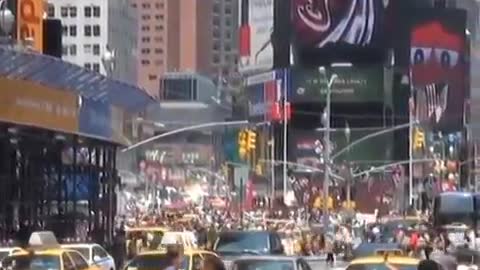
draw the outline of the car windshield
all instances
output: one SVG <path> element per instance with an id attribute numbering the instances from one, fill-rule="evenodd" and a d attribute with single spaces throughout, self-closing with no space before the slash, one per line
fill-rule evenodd
<path id="1" fill-rule="evenodd" d="M 216 252 L 225 254 L 226 253 L 265 253 L 268 251 L 269 243 L 269 239 L 268 234 L 253 233 L 245 232 L 241 232 L 237 233 L 226 233 L 221 235 L 218 239 L 217 244 L 215 250 Z"/>
<path id="2" fill-rule="evenodd" d="M 82 255 L 85 259 L 90 260 L 90 250 L 89 248 L 73 247 L 68 247 L 67 249 L 73 250 L 77 251 L 82 254 Z"/>
<path id="3" fill-rule="evenodd" d="M 166 254 L 148 254 L 146 255 L 140 255 L 136 257 L 127 265 L 126 270 L 134 269 L 137 270 L 147 269 L 150 270 L 155 270 L 157 269 L 162 270 L 169 266 L 171 262 L 169 258 L 168 258 Z M 189 270 L 189 260 L 187 256 L 185 256 L 182 263 L 182 270 Z"/>
<path id="4" fill-rule="evenodd" d="M 472 214 L 474 211 L 474 200 L 472 196 L 445 196 L 440 198 L 440 205 L 439 212 L 443 213 L 462 214 Z"/>
<path id="5" fill-rule="evenodd" d="M 61 268 L 59 256 L 47 255 L 23 255 L 21 256 L 13 256 L 5 258 L 2 262 L 3 269 L 16 270 L 61 270 Z"/>
<path id="6" fill-rule="evenodd" d="M 415 270 L 417 269 L 417 265 L 396 264 L 388 264 L 383 263 L 379 264 L 359 264 L 351 265 L 346 268 L 346 270 Z"/>
<path id="7" fill-rule="evenodd" d="M 289 260 L 241 260 L 234 263 L 233 270 L 293 270 L 295 269 L 293 261 Z"/>

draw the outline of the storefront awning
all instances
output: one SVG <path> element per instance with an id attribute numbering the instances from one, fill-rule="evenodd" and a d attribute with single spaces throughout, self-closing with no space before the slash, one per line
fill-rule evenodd
<path id="1" fill-rule="evenodd" d="M 53 88 L 72 91 L 83 97 L 115 105 L 129 112 L 136 112 L 142 110 L 150 104 L 154 103 L 154 99 L 141 89 L 133 85 L 107 78 L 107 77 L 95 72 L 86 70 L 82 67 L 69 63 L 53 57 L 32 52 L 22 52 L 4 48 L 0 48 L 0 75 L 12 79 L 18 79 L 32 81 Z"/>

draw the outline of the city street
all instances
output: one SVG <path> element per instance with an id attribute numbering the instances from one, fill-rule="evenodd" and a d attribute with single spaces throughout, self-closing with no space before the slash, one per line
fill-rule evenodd
<path id="1" fill-rule="evenodd" d="M 480 0 L 81 0 L 0 0 L 0 267 L 6 270 L 309 270 L 330 270 L 372 269 L 420 270 L 422 256 L 431 250 L 459 259 L 465 250 L 473 254 L 466 269 L 480 268 L 472 263 L 480 254 L 476 241 L 480 225 L 480 129 Z M 327 266 L 325 255 L 333 252 L 353 255 L 353 261 L 338 260 L 333 267 Z"/>

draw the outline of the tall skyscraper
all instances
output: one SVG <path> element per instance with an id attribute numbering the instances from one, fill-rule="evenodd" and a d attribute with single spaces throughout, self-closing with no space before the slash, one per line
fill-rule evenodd
<path id="1" fill-rule="evenodd" d="M 138 25 L 138 83 L 152 95 L 160 98 L 164 95 L 160 91 L 160 81 L 163 74 L 167 72 L 183 72 L 187 71 L 199 73 L 215 79 L 219 77 L 228 78 L 231 72 L 235 72 L 236 54 L 236 14 L 238 9 L 234 0 L 133 0 L 132 5 L 137 9 Z"/>
<path id="2" fill-rule="evenodd" d="M 63 49 L 62 58 L 66 61 L 82 66 L 86 68 L 105 75 L 110 75 L 117 79 L 132 83 L 136 83 L 136 66 L 128 63 L 135 63 L 136 29 L 136 15 L 129 4 L 127 0 L 49 0 L 47 12 L 48 17 L 58 18 L 62 21 L 63 39 L 62 37 Z M 113 64 L 111 70 L 106 70 L 102 63 L 102 59 L 108 51 L 114 52 Z"/>

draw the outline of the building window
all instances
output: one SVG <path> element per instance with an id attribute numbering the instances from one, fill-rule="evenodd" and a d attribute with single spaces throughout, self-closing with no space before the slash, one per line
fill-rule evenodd
<path id="1" fill-rule="evenodd" d="M 68 55 L 68 49 L 69 49 L 67 45 L 63 45 L 62 48 L 62 55 Z"/>
<path id="2" fill-rule="evenodd" d="M 155 6 L 157 9 L 161 9 L 164 8 L 164 3 L 156 3 Z"/>
<path id="3" fill-rule="evenodd" d="M 232 25 L 232 20 L 228 18 L 225 20 L 225 25 L 229 27 Z"/>
<path id="4" fill-rule="evenodd" d="M 225 43 L 224 48 L 225 51 L 227 52 L 231 51 L 231 44 L 227 43 Z"/>
<path id="5" fill-rule="evenodd" d="M 213 30 L 213 37 L 218 38 L 220 38 L 220 31 L 218 29 L 214 29 L 216 30 Z"/>
<path id="6" fill-rule="evenodd" d="M 96 36 L 100 36 L 100 25 L 94 25 L 93 28 L 93 35 Z"/>
<path id="7" fill-rule="evenodd" d="M 219 14 L 220 12 L 220 4 L 216 3 L 217 4 L 214 4 L 213 8 L 213 12 Z"/>
<path id="8" fill-rule="evenodd" d="M 67 36 L 68 34 L 68 27 L 64 25 L 63 27 L 62 25 L 62 34 L 63 36 Z"/>
<path id="9" fill-rule="evenodd" d="M 69 27 L 70 35 L 70 36 L 75 37 L 77 36 L 77 27 L 76 25 L 72 25 Z"/>
<path id="10" fill-rule="evenodd" d="M 164 28 L 164 26 L 162 25 L 156 25 L 155 28 L 156 31 L 162 31 Z"/>
<path id="11" fill-rule="evenodd" d="M 100 55 L 100 45 L 98 44 L 94 44 L 93 47 L 93 54 L 96 55 Z"/>
<path id="12" fill-rule="evenodd" d="M 155 42 L 163 42 L 163 37 L 159 36 L 155 36 L 157 37 L 154 37 Z"/>
<path id="13" fill-rule="evenodd" d="M 61 7 L 61 17 L 67 17 L 68 15 L 68 7 Z"/>
<path id="14" fill-rule="evenodd" d="M 150 41 L 150 37 L 142 37 L 142 42 L 147 43 L 151 42 Z"/>
<path id="15" fill-rule="evenodd" d="M 150 74 L 148 78 L 150 79 L 148 80 L 157 80 L 157 75 L 154 75 Z"/>
<path id="16" fill-rule="evenodd" d="M 92 45 L 90 44 L 84 44 L 84 53 L 87 54 L 91 54 L 92 52 Z"/>
<path id="17" fill-rule="evenodd" d="M 155 48 L 155 53 L 158 54 L 162 54 L 163 53 L 163 49 L 161 48 Z"/>
<path id="18" fill-rule="evenodd" d="M 69 9 L 70 17 L 74 18 L 77 17 L 77 7 L 71 6 L 73 7 L 69 7 Z"/>
<path id="19" fill-rule="evenodd" d="M 164 19 L 164 15 L 158 14 L 156 16 L 155 14 L 155 19 L 158 20 L 163 20 Z"/>
<path id="20" fill-rule="evenodd" d="M 93 9 L 93 16 L 96 17 L 100 17 L 100 6 L 94 6 Z"/>
<path id="21" fill-rule="evenodd" d="M 94 63 L 93 66 L 93 71 L 98 72 L 100 72 L 100 64 L 98 63 Z"/>
<path id="22" fill-rule="evenodd" d="M 225 55 L 224 58 L 225 62 L 228 62 L 226 63 L 230 62 L 230 55 Z"/>
<path id="23" fill-rule="evenodd" d="M 90 70 L 91 70 L 91 63 L 85 63 L 84 66 L 85 69 Z"/>
<path id="24" fill-rule="evenodd" d="M 219 16 L 215 16 L 213 19 L 213 25 L 216 26 L 220 26 L 220 17 Z"/>
<path id="25" fill-rule="evenodd" d="M 48 17 L 55 17 L 55 6 L 51 4 L 48 5 L 48 9 L 47 11 Z"/>
<path id="26" fill-rule="evenodd" d="M 75 56 L 77 55 L 77 47 L 74 43 L 73 45 L 70 45 L 70 55 Z"/>
<path id="27" fill-rule="evenodd" d="M 87 36 L 88 37 L 92 36 L 92 26 L 90 25 L 85 25 L 84 28 L 84 36 Z"/>
<path id="28" fill-rule="evenodd" d="M 225 30 L 225 38 L 230 39 L 232 38 L 232 36 L 231 32 L 227 30 L 226 32 Z"/>
<path id="29" fill-rule="evenodd" d="M 92 15 L 92 7 L 88 6 L 84 7 L 84 16 L 87 17 L 91 17 Z"/>
<path id="30" fill-rule="evenodd" d="M 147 14 L 143 14 L 145 15 L 142 15 L 142 20 L 148 20 L 152 17 L 151 16 Z"/>
<path id="31" fill-rule="evenodd" d="M 213 62 L 215 63 L 219 63 L 220 62 L 220 58 L 219 55 L 215 54 L 214 56 L 213 54 Z"/>
<path id="32" fill-rule="evenodd" d="M 133 7 L 131 8 L 137 8 L 137 4 L 135 3 L 134 2 L 131 6 Z"/>
<path id="33" fill-rule="evenodd" d="M 144 54 L 149 54 L 150 53 L 150 49 L 148 48 L 143 48 L 142 50 L 141 48 L 141 53 Z"/>
<path id="34" fill-rule="evenodd" d="M 225 14 L 232 14 L 232 8 L 228 6 L 226 7 L 225 8 Z"/>
<path id="35" fill-rule="evenodd" d="M 220 50 L 220 42 L 219 41 L 215 41 L 213 44 L 213 50 Z"/>
<path id="36" fill-rule="evenodd" d="M 141 28 L 142 31 L 149 31 L 150 30 L 150 26 L 148 25 L 143 25 Z"/>
<path id="37" fill-rule="evenodd" d="M 222 71 L 222 75 L 224 76 L 228 76 L 229 73 L 229 69 L 227 68 L 223 68 Z"/>
<path id="38" fill-rule="evenodd" d="M 142 6 L 142 8 L 147 9 L 149 9 L 151 7 L 150 3 L 143 3 Z"/>
<path id="39" fill-rule="evenodd" d="M 146 59 L 142 59 L 144 60 L 141 60 L 141 64 L 144 65 L 149 65 L 150 63 L 150 61 Z"/>

